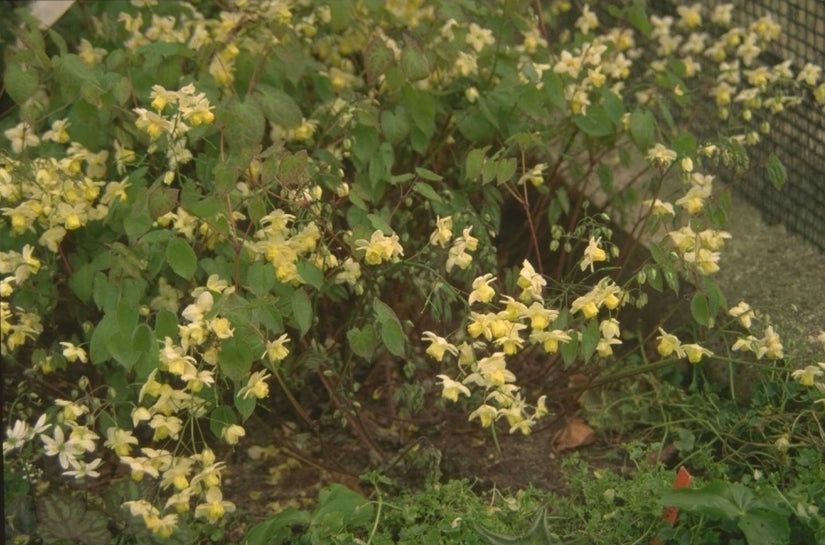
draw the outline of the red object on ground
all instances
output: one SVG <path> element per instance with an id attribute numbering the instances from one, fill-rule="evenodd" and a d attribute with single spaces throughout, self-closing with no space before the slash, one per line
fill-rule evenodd
<path id="1" fill-rule="evenodd" d="M 687 488 L 690 484 L 692 480 L 692 476 L 684 467 L 680 467 L 677 474 L 673 487 L 674 489 Z M 678 514 L 678 508 L 672 507 L 664 507 L 662 518 L 672 526 L 675 524 Z M 665 545 L 655 537 L 650 540 L 650 545 Z"/>

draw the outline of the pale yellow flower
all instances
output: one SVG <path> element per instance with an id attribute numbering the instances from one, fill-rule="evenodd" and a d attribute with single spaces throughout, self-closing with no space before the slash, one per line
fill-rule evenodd
<path id="1" fill-rule="evenodd" d="M 440 379 L 443 388 L 442 393 L 443 398 L 453 402 L 457 401 L 460 395 L 470 396 L 470 390 L 463 384 L 450 378 L 449 376 L 441 374 L 436 377 Z"/>

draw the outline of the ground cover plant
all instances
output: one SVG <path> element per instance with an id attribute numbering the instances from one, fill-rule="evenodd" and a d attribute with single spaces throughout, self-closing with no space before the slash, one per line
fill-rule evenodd
<path id="1" fill-rule="evenodd" d="M 4 383 L 4 495 L 6 535 L 15 543 L 403 543 L 825 543 L 822 409 L 825 398 L 825 362 L 798 361 L 765 314 L 742 301 L 729 301 L 713 280 L 729 233 L 724 230 L 731 188 L 763 171 L 781 188 L 785 174 L 779 157 L 749 154 L 785 108 L 825 106 L 821 66 L 762 58 L 782 29 L 769 16 L 739 27 L 732 4 L 697 3 L 660 14 L 639 0 L 595 6 L 565 2 L 226 1 L 78 2 L 52 29 L 42 29 L 23 9 L 4 17 L 0 177 L 0 325 Z M 325 445 L 315 464 L 347 464 L 357 477 L 324 487 L 309 505 L 290 500 L 253 516 L 253 497 L 229 490 L 246 456 L 261 459 L 285 429 L 296 442 L 278 445 L 306 463 L 295 444 L 315 440 Z M 499 457 L 517 443 L 562 461 L 556 488 L 489 486 L 480 473 L 445 479 L 444 443 L 463 438 Z M 671 490 L 676 464 L 695 474 L 692 488 Z M 665 505 L 681 510 L 675 527 L 661 517 Z M 568 452 L 596 441 L 590 457 Z M 813 341 L 825 361 L 825 333 Z"/>

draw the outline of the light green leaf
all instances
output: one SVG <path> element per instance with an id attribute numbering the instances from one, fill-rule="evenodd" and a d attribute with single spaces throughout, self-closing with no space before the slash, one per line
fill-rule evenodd
<path id="1" fill-rule="evenodd" d="M 509 182 L 514 176 L 518 167 L 518 161 L 514 158 L 506 158 L 497 162 L 496 175 L 497 184 L 503 184 Z"/>
<path id="2" fill-rule="evenodd" d="M 374 356 L 378 344 L 378 340 L 375 329 L 371 324 L 367 324 L 362 328 L 355 327 L 349 330 L 346 335 L 351 350 L 357 355 L 369 360 Z"/>
<path id="3" fill-rule="evenodd" d="M 174 272 L 183 278 L 188 280 L 192 278 L 197 268 L 197 257 L 194 251 L 187 241 L 181 238 L 175 238 L 169 241 L 166 251 L 166 260 Z"/>
<path id="4" fill-rule="evenodd" d="M 428 181 L 439 181 L 444 180 L 442 176 L 432 171 L 422 167 L 415 167 L 415 173 L 421 178 Z"/>
<path id="5" fill-rule="evenodd" d="M 24 69 L 19 63 L 10 63 L 6 68 L 3 78 L 3 84 L 7 92 L 14 102 L 21 105 L 30 99 L 38 87 L 39 83 L 38 73 L 32 68 Z"/>
<path id="6" fill-rule="evenodd" d="M 468 154 L 465 163 L 465 176 L 468 181 L 475 181 L 481 174 L 485 159 L 485 155 L 489 148 L 489 146 L 471 150 Z"/>
<path id="7" fill-rule="evenodd" d="M 323 286 L 324 276 L 323 272 L 316 266 L 312 263 L 306 260 L 299 260 L 296 265 L 297 270 L 299 275 L 304 282 L 313 287 L 320 290 Z"/>

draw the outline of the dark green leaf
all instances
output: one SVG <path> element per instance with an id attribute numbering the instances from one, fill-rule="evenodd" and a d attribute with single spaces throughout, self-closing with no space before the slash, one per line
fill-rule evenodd
<path id="1" fill-rule="evenodd" d="M 590 359 L 595 352 L 600 337 L 599 324 L 598 320 L 592 319 L 586 324 L 581 333 L 581 352 L 583 361 L 586 362 Z"/>
<path id="2" fill-rule="evenodd" d="M 378 80 L 394 62 L 394 53 L 386 44 L 380 36 L 375 35 L 370 41 L 364 52 L 364 62 L 367 75 L 367 82 L 372 86 L 376 84 Z"/>
<path id="3" fill-rule="evenodd" d="M 405 46 L 401 53 L 400 64 L 401 68 L 408 80 L 412 82 L 421 80 L 428 77 L 430 73 L 430 66 L 424 52 L 415 40 L 408 34 L 405 38 Z"/>
<path id="4" fill-rule="evenodd" d="M 39 524 L 39 530 L 54 540 L 63 540 L 67 542 L 88 545 L 108 545 L 112 540 L 112 536 L 108 529 L 108 519 L 103 513 L 96 510 L 88 510 L 84 502 L 77 498 L 67 495 L 60 496 L 50 495 L 40 499 L 37 504 L 37 512 Z"/>

